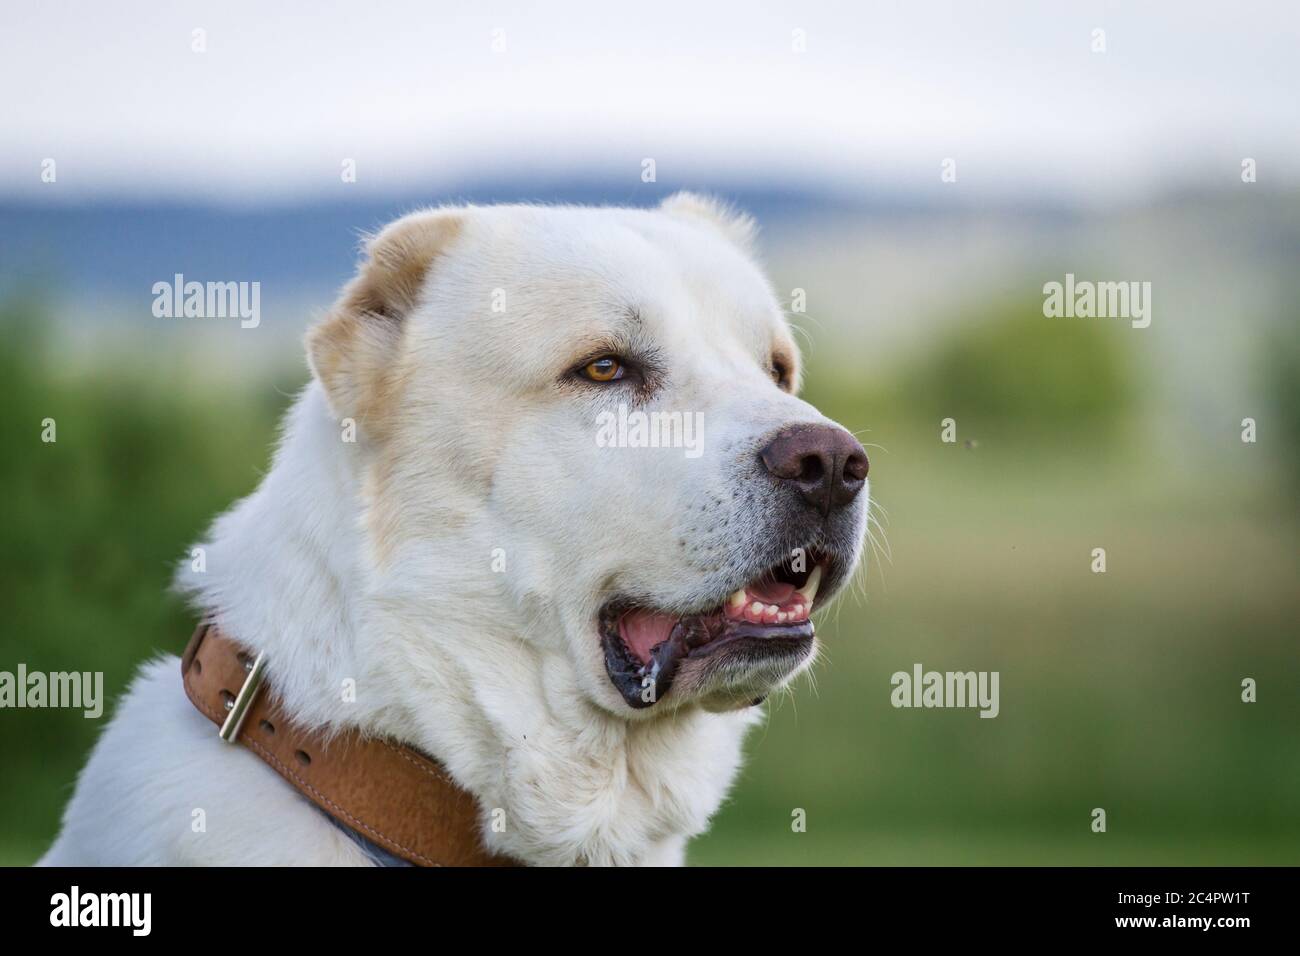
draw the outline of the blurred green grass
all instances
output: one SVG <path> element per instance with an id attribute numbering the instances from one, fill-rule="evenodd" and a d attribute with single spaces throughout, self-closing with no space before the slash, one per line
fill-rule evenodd
<path id="1" fill-rule="evenodd" d="M 870 426 L 873 496 L 883 509 L 892 563 L 871 558 L 864 596 L 849 597 L 819 623 L 825 657 L 793 693 L 770 702 L 767 722 L 751 736 L 747 767 L 710 833 L 691 845 L 690 860 L 702 864 L 1134 864 L 1300 863 L 1300 662 L 1296 642 L 1299 557 L 1293 487 L 1277 463 L 1227 430 L 1197 451 L 1212 467 L 1189 470 L 1162 458 L 1142 414 L 1134 374 L 1105 343 L 1021 337 L 1023 318 L 1001 329 L 984 321 L 889 381 L 865 382 L 843 359 L 824 352 L 811 368 L 808 397 L 851 428 Z M 18 305 L 2 323 L 12 347 L 0 355 L 3 523 L 0 595 L 9 613 L 0 638 L 0 669 L 102 670 L 111 701 L 142 661 L 161 651 L 179 652 L 192 628 L 189 614 L 167 590 L 173 567 L 215 514 L 254 488 L 268 462 L 278 418 L 305 374 L 296 366 L 256 388 L 235 390 L 182 366 L 113 361 L 70 370 L 50 349 L 35 307 Z M 30 863 L 43 851 L 101 723 L 68 711 L 7 711 L 0 715 L 0 864 Z M 890 674 L 920 661 L 927 669 L 1001 671 L 1001 716 L 981 720 L 974 711 L 896 710 L 889 705 Z M 1041 369 L 1021 375 L 1029 359 L 1065 348 L 1086 364 L 1045 397 Z M 1076 391 L 1116 375 L 1115 402 L 1082 401 Z M 939 442 L 939 418 L 951 413 L 958 421 L 958 444 Z M 1108 549 L 1108 573 L 1088 569 L 1094 546 Z M 1240 680 L 1258 680 L 1259 702 L 1240 702 Z M 1108 833 L 1089 832 L 1093 807 L 1107 809 Z M 40 443 L 40 421 L 57 420 L 58 443 Z M 807 833 L 790 829 L 794 809 L 807 811 Z"/>

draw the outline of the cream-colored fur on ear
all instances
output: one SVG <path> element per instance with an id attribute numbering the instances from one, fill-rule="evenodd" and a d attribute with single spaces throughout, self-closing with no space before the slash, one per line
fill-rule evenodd
<path id="1" fill-rule="evenodd" d="M 422 284 L 434 260 L 441 255 L 460 232 L 464 209 L 437 209 L 412 213 L 393 223 L 365 243 L 366 255 L 355 278 L 348 284 L 327 317 L 308 332 L 306 346 L 312 370 L 325 389 L 332 409 L 338 416 L 375 421 L 381 419 L 393 393 L 392 371 L 402 338 L 405 319 L 418 303 Z"/>
<path id="2" fill-rule="evenodd" d="M 746 252 L 752 253 L 757 233 L 757 225 L 754 219 L 747 214 L 736 210 L 720 200 L 688 191 L 681 191 L 670 196 L 661 203 L 660 209 L 673 216 L 704 222 L 717 230 L 729 240 Z"/>

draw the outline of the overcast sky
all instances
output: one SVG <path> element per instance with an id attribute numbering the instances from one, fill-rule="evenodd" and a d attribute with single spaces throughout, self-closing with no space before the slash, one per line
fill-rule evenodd
<path id="1" fill-rule="evenodd" d="M 654 157 L 661 181 L 707 171 L 755 181 L 792 179 L 847 189 L 935 189 L 943 159 L 953 157 L 961 185 L 1013 194 L 1022 189 L 1105 198 L 1238 177 L 1242 156 L 1257 158 L 1261 183 L 1300 183 L 1300 3 L 1288 2 L 957 2 L 739 3 L 691 2 L 495 4 L 489 2 L 119 3 L 6 3 L 0 17 L 0 195 L 74 200 L 99 196 L 183 197 L 259 201 L 337 194 L 342 160 L 355 159 L 359 188 L 383 193 L 459 184 L 488 173 L 527 178 L 598 172 L 637 183 L 643 157 Z M 41 183 L 41 162 L 57 161 L 57 184 Z M 1105 29 L 1106 53 L 1092 53 L 1093 29 Z M 205 30 L 206 52 L 194 52 L 194 29 Z M 794 30 L 804 30 L 806 52 L 794 51 Z"/>

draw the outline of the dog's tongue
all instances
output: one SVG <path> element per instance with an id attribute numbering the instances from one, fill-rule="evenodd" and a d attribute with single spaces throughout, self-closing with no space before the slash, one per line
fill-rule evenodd
<path id="1" fill-rule="evenodd" d="M 679 617 L 672 615 L 637 609 L 629 612 L 622 617 L 620 624 L 621 636 L 629 649 L 643 661 L 648 661 L 651 656 L 651 649 L 668 638 Z"/>

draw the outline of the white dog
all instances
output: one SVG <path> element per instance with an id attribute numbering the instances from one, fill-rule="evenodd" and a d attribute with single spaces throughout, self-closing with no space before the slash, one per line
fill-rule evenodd
<path id="1" fill-rule="evenodd" d="M 353 729 L 403 743 L 434 757 L 477 802 L 479 837 L 488 849 L 529 864 L 677 864 L 724 798 L 762 699 L 811 664 L 816 644 L 808 614 L 839 591 L 858 563 L 868 515 L 867 459 L 856 439 L 797 397 L 799 357 L 781 308 L 750 252 L 753 222 L 699 196 L 679 194 L 655 210 L 516 206 L 440 208 L 403 217 L 370 240 L 358 275 L 307 340 L 314 378 L 289 413 L 274 464 L 258 489 L 215 523 L 200 571 L 187 561 L 179 581 L 201 612 L 238 643 L 265 653 L 268 685 L 297 724 L 330 733 Z M 133 683 L 83 771 L 46 864 L 370 864 L 374 856 L 245 747 L 224 743 L 183 693 L 176 657 L 150 662 Z"/>

